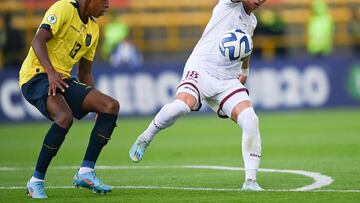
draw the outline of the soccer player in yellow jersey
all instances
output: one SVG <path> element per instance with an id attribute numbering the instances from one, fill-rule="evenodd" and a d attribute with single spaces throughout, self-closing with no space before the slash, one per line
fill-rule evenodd
<path id="1" fill-rule="evenodd" d="M 78 187 L 84 187 L 99 193 L 107 193 L 112 191 L 111 187 L 102 183 L 97 177 L 94 171 L 95 163 L 102 149 L 107 144 L 116 125 L 117 116 L 120 108 L 117 101 L 95 89 L 91 73 L 92 65 L 99 37 L 99 28 L 94 19 L 103 15 L 109 5 L 107 0 L 60 0 L 53 4 L 46 13 L 34 38 L 29 52 L 21 68 L 19 76 L 19 84 L 25 99 L 37 108 L 45 116 L 54 122 L 46 135 L 38 158 L 35 170 L 27 185 L 28 195 L 33 198 L 47 198 L 44 185 L 45 174 L 52 159 L 56 154 L 64 140 L 67 133 L 73 122 L 73 117 L 80 120 L 89 112 L 97 113 L 96 123 L 92 131 L 87 149 L 82 163 L 74 178 L 74 185 Z M 73 67 L 78 61 L 78 80 L 70 77 L 70 73 Z"/>

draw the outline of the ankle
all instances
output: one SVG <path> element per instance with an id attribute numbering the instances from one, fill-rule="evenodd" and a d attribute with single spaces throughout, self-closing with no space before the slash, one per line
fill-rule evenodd
<path id="1" fill-rule="evenodd" d="M 87 173 L 95 171 L 94 170 L 94 169 L 86 167 L 80 167 L 78 172 L 79 174 L 83 174 Z"/>
<path id="2" fill-rule="evenodd" d="M 33 176 L 32 176 L 29 181 L 30 183 L 37 182 L 45 182 L 45 180 L 44 179 L 40 179 Z"/>

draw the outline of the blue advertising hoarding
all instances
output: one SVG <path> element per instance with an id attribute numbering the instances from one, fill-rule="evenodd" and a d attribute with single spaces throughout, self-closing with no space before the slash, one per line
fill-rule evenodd
<path id="1" fill-rule="evenodd" d="M 360 107 L 360 60 L 354 57 L 340 58 L 325 59 L 276 59 L 272 62 L 252 59 L 250 74 L 247 85 L 250 91 L 250 96 L 257 110 L 287 110 L 309 108 L 343 107 L 354 106 Z M 172 100 L 182 74 L 183 64 L 161 65 L 145 65 L 137 70 L 113 69 L 103 64 L 96 64 L 93 70 L 96 87 L 105 93 L 110 95 L 121 103 L 120 115 L 125 116 L 134 116 L 153 115 L 165 104 Z M 7 122 L 37 120 L 45 119 L 40 113 L 23 99 L 18 84 L 18 70 L 2 70 L 0 74 L 0 122 Z M 202 111 L 207 112 L 211 110 L 205 107 Z"/>

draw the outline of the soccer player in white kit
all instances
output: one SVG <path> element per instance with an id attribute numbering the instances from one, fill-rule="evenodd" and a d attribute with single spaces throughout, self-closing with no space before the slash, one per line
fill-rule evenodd
<path id="1" fill-rule="evenodd" d="M 249 56 L 243 60 L 226 60 L 219 50 L 219 39 L 226 31 L 239 29 L 251 36 L 252 36 L 257 23 L 256 17 L 252 12 L 264 3 L 267 0 L 219 0 L 213 11 L 212 16 L 201 37 L 194 49 L 185 66 L 182 79 L 178 87 L 175 100 L 163 106 L 147 128 L 137 139 L 131 148 L 129 154 L 131 159 L 135 162 L 139 162 L 143 157 L 145 150 L 158 132 L 170 126 L 175 123 L 176 119 L 190 112 L 199 110 L 202 102 L 205 102 L 217 112 L 220 117 L 229 117 L 242 128 L 242 153 L 245 169 L 245 181 L 241 190 L 258 191 L 263 190 L 256 181 L 256 174 L 259 167 L 261 155 L 261 144 L 259 128 L 259 120 L 254 110 L 246 88 L 244 87 L 249 71 Z"/>

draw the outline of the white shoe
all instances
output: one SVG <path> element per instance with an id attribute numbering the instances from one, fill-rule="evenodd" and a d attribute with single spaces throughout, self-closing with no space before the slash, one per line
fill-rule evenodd
<path id="1" fill-rule="evenodd" d="M 245 191 L 263 191 L 265 190 L 261 188 L 255 180 L 252 180 L 250 179 L 245 182 L 244 183 L 242 187 L 242 190 Z"/>

